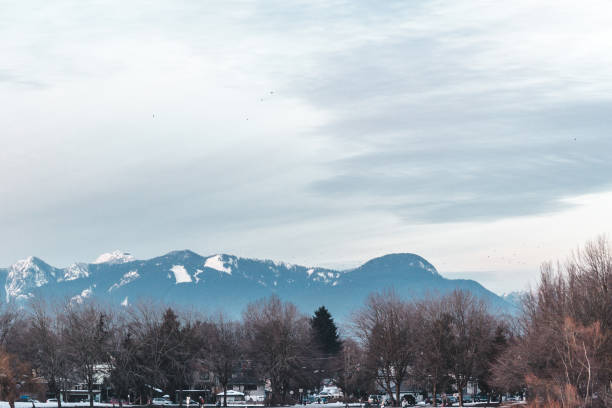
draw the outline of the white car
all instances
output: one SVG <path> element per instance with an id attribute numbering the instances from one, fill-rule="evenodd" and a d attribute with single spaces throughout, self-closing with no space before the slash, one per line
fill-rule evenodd
<path id="1" fill-rule="evenodd" d="M 172 405 L 172 401 L 170 399 L 166 398 L 153 398 L 152 403 L 152 405 L 160 405 L 164 406 L 168 405 Z"/>

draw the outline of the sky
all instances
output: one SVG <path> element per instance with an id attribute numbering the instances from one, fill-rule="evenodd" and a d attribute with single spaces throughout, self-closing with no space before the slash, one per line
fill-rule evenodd
<path id="1" fill-rule="evenodd" d="M 311 266 L 349 268 L 386 253 L 411 252 L 425 257 L 446 277 L 476 279 L 497 293 L 520 290 L 535 282 L 541 262 L 562 259 L 587 240 L 612 231 L 612 16 L 612 5 L 607 1 L 356 1 L 54 1 L 0 1 L 0 267 L 34 254 L 58 268 L 77 261 L 93 261 L 101 253 L 122 248 L 141 260 L 186 247 L 204 255 L 220 253 L 279 260 Z"/>

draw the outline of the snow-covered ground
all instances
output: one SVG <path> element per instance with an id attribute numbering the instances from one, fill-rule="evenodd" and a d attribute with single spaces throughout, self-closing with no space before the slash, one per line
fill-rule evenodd
<path id="1" fill-rule="evenodd" d="M 88 407 L 90 402 L 73 403 L 62 402 L 62 408 L 79 407 Z M 40 402 L 34 404 L 36 408 L 57 408 L 57 402 L 50 402 L 40 403 Z M 15 402 L 15 408 L 32 408 L 32 402 Z M 95 402 L 93 406 L 100 407 L 112 407 L 114 404 L 106 403 L 99 403 Z M 0 408 L 9 408 L 9 403 L 6 401 L 0 401 Z M 118 404 L 114 405 L 118 407 Z"/>
<path id="2" fill-rule="evenodd" d="M 339 402 L 332 402 L 334 403 L 319 404 L 295 405 L 295 407 L 318 408 L 338 408 L 345 407 L 346 404 Z M 464 403 L 464 407 L 473 407 L 477 406 L 479 407 L 483 407 L 482 403 Z M 364 403 L 349 403 L 348 406 L 351 407 L 363 407 Z M 433 405 L 427 404 L 419 404 L 415 406 L 415 408 L 424 407 L 430 407 Z M 378 405 L 372 405 L 372 408 L 378 408 Z M 460 404 L 456 403 L 452 406 L 457 406 Z M 497 407 L 499 405 L 495 404 L 491 406 Z M 438 407 L 442 407 L 439 404 Z"/>
<path id="3" fill-rule="evenodd" d="M 305 405 L 297 404 L 293 407 L 318 408 L 341 408 L 346 406 L 346 404 L 339 402 L 332 402 L 334 403 L 320 404 L 315 403 Z M 35 403 L 35 408 L 53 408 L 57 407 L 57 402 L 47 402 L 45 403 Z M 80 403 L 63 403 L 62 406 L 67 408 L 76 407 L 88 407 L 90 403 L 86 402 Z M 32 408 L 32 402 L 15 402 L 15 408 Z M 113 407 L 118 408 L 119 404 L 101 403 L 95 402 L 94 407 Z M 503 404 L 506 406 L 524 404 L 524 400 L 517 402 L 507 402 Z M 353 408 L 362 407 L 363 403 L 349 403 L 348 406 Z M 4 401 L 0 401 L 0 408 L 9 408 L 8 402 Z M 482 403 L 465 403 L 464 406 L 469 407 L 473 407 Z M 228 404 L 229 407 L 245 407 L 245 404 Z M 210 404 L 206 404 L 205 407 L 213 407 L 216 405 Z M 427 406 L 431 405 L 418 405 L 415 407 Z M 124 404 L 123 407 L 131 407 L 127 404 Z M 191 405 L 192 408 L 198 407 L 196 405 Z M 452 405 L 454 406 L 458 406 L 458 402 Z M 248 404 L 249 407 L 257 404 Z M 178 405 L 174 405 L 176 408 Z"/>

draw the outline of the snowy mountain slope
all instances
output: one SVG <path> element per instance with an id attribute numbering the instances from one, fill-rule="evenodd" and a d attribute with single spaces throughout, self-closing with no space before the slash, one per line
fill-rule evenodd
<path id="1" fill-rule="evenodd" d="M 147 260 L 136 260 L 129 254 L 119 251 L 102 255 L 93 263 L 76 263 L 62 269 L 53 267 L 34 257 L 19 261 L 0 273 L 0 279 L 4 280 L 4 295 L 7 302 L 25 305 L 29 299 L 39 297 L 71 300 L 77 302 L 90 298 L 96 298 L 118 305 L 124 306 L 146 299 L 212 311 L 222 309 L 237 317 L 249 302 L 274 293 L 287 300 L 291 300 L 307 313 L 324 304 L 341 319 L 346 319 L 352 311 L 360 307 L 371 291 L 392 288 L 405 297 L 415 298 L 449 292 L 456 288 L 466 289 L 487 300 L 495 311 L 508 312 L 513 308 L 510 304 L 472 280 L 452 280 L 442 277 L 432 265 L 420 256 L 412 254 L 392 254 L 370 260 L 358 268 L 346 271 L 339 271 L 323 268 L 312 268 L 268 260 L 247 259 L 225 254 L 216 254 L 205 257 L 188 250 L 180 250 Z"/>
<path id="2" fill-rule="evenodd" d="M 47 264 L 39 258 L 33 257 L 29 257 L 26 259 L 20 260 L 8 268 L 4 286 L 6 299 L 7 303 L 13 300 L 25 300 L 29 298 L 30 293 L 28 292 L 30 288 L 38 288 L 56 280 L 56 277 L 63 276 L 63 271 Z"/>

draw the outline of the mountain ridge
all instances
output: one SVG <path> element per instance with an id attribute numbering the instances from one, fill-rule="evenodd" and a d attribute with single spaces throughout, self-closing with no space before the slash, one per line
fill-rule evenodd
<path id="1" fill-rule="evenodd" d="M 126 306 L 146 297 L 172 304 L 194 306 L 206 309 L 223 309 L 230 314 L 237 316 L 249 302 L 275 293 L 283 299 L 292 301 L 306 313 L 323 304 L 342 319 L 348 318 L 351 312 L 362 306 L 369 292 L 392 288 L 407 299 L 446 293 L 455 289 L 464 289 L 487 301 L 497 313 L 511 313 L 513 308 L 511 304 L 473 280 L 448 279 L 439 274 L 435 267 L 421 256 L 411 253 L 388 254 L 368 260 L 358 267 L 345 270 L 303 266 L 267 259 L 261 260 L 220 253 L 207 256 L 186 249 L 173 251 L 150 259 L 135 259 L 129 252 L 115 251 L 102 255 L 92 263 L 76 262 L 64 268 L 56 268 L 36 257 L 29 257 L 3 269 L 3 297 L 7 302 L 22 305 L 35 298 L 67 298 L 79 303 L 89 298 L 102 298 L 113 304 Z"/>

